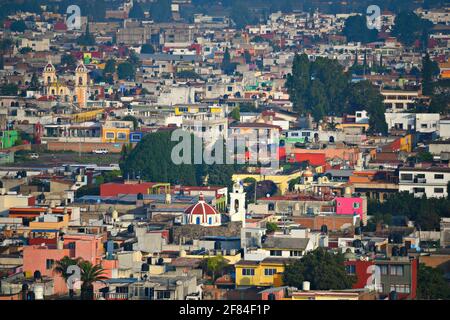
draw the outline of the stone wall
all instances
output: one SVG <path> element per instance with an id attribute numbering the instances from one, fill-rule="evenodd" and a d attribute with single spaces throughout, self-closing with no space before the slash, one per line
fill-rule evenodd
<path id="1" fill-rule="evenodd" d="M 197 240 L 205 236 L 213 236 L 236 237 L 240 237 L 240 235 L 242 224 L 241 222 L 229 222 L 221 226 L 215 227 L 206 227 L 199 225 L 189 225 L 173 226 L 170 234 L 171 238 L 171 243 L 179 243 L 180 238 L 184 238 L 184 242 L 185 241 Z"/>

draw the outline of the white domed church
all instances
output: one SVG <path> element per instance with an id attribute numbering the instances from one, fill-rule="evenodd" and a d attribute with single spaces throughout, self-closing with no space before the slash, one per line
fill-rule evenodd
<path id="1" fill-rule="evenodd" d="M 199 200 L 196 204 L 192 205 L 185 210 L 183 216 L 183 224 L 192 224 L 201 225 L 206 227 L 219 226 L 221 225 L 221 215 L 214 207 L 210 205 L 205 202 L 203 194 L 199 194 Z"/>

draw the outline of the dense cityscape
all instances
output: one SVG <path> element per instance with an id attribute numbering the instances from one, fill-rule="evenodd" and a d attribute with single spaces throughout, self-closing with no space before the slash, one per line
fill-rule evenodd
<path id="1" fill-rule="evenodd" d="M 450 300 L 450 2 L 443 0 L 278 0 L 0 0 L 0 300 L 263 300 L 284 300 Z M 259 315 L 269 310 L 269 306 L 253 305 Z"/>

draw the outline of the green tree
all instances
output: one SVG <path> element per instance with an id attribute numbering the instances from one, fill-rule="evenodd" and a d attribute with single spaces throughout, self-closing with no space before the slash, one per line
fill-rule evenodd
<path id="1" fill-rule="evenodd" d="M 171 5 L 171 1 L 169 0 L 157 0 L 156 2 L 152 4 L 151 9 L 151 15 L 153 20 L 158 23 L 163 22 L 170 22 L 172 19 Z"/>
<path id="2" fill-rule="evenodd" d="M 230 114 L 231 118 L 232 118 L 237 121 L 240 121 L 240 111 L 239 107 L 235 107 L 231 112 Z"/>
<path id="3" fill-rule="evenodd" d="M 346 37 L 348 42 L 359 42 L 366 43 L 376 41 L 379 32 L 375 29 L 371 29 L 367 28 L 367 20 L 365 16 L 359 15 L 355 15 L 347 18 L 345 22 L 345 25 L 343 29 L 343 33 Z"/>
<path id="4" fill-rule="evenodd" d="M 422 62 L 422 90 L 424 95 L 428 95 L 428 96 L 433 94 L 433 78 L 437 75 L 439 74 L 439 68 L 438 64 L 434 61 L 431 60 L 429 55 L 428 53 L 423 57 Z"/>
<path id="5" fill-rule="evenodd" d="M 129 80 L 134 79 L 135 75 L 135 69 L 131 63 L 127 61 L 124 62 L 119 64 L 117 70 L 118 75 L 119 79 L 125 80 Z"/>
<path id="6" fill-rule="evenodd" d="M 70 54 L 64 54 L 61 58 L 61 65 L 65 66 L 71 69 L 75 69 L 76 67 L 77 62 L 74 56 Z"/>
<path id="7" fill-rule="evenodd" d="M 141 48 L 141 53 L 144 54 L 153 54 L 155 52 L 154 47 L 150 44 L 143 44 Z"/>
<path id="8" fill-rule="evenodd" d="M 105 66 L 104 71 L 103 69 L 104 74 L 114 74 L 116 71 L 116 63 L 114 59 L 108 59 L 105 64 Z"/>
<path id="9" fill-rule="evenodd" d="M 432 25 L 431 21 L 421 18 L 411 11 L 404 11 L 399 13 L 396 17 L 394 22 L 394 26 L 392 30 L 392 34 L 398 38 L 401 42 L 408 46 L 413 45 L 416 40 L 420 40 L 424 32 L 426 32 L 431 29 Z"/>
<path id="10" fill-rule="evenodd" d="M 174 164 L 171 158 L 172 149 L 179 143 L 171 140 L 171 132 L 155 132 L 157 133 L 146 134 L 143 138 L 129 154 L 124 161 L 120 165 L 124 176 L 140 174 L 142 178 L 152 181 L 165 182 L 176 184 L 193 185 L 201 185 L 200 172 L 197 176 L 198 167 L 193 164 L 193 154 L 190 156 L 191 164 L 187 164 L 183 163 L 178 165 Z M 191 136 L 191 143 L 193 143 L 193 137 Z"/>
<path id="11" fill-rule="evenodd" d="M 233 74 L 235 70 L 236 65 L 232 63 L 231 64 L 231 60 L 229 50 L 230 49 L 226 48 L 222 61 L 221 66 L 222 71 L 226 74 L 229 75 Z"/>
<path id="12" fill-rule="evenodd" d="M 91 262 L 83 260 L 77 264 L 81 270 L 81 300 L 94 300 L 94 292 L 93 283 L 100 281 L 107 279 L 104 275 L 105 271 L 100 264 L 93 265 Z"/>
<path id="13" fill-rule="evenodd" d="M 368 81 L 361 81 L 350 85 L 348 92 L 346 111 L 353 114 L 356 111 L 366 110 L 369 115 L 369 132 L 386 134 L 388 130 L 385 118 L 385 109 L 382 96 L 376 88 Z"/>
<path id="14" fill-rule="evenodd" d="M 256 21 L 255 20 L 250 11 L 247 5 L 240 1 L 233 1 L 231 12 L 231 17 L 232 21 L 236 24 L 236 27 L 240 29 L 244 28 L 247 24 L 251 24 Z"/>
<path id="15" fill-rule="evenodd" d="M 337 254 L 330 252 L 323 248 L 319 248 L 310 252 L 309 252 L 301 259 L 293 263 L 286 266 L 283 276 L 283 281 L 286 285 L 295 287 L 302 288 L 303 281 L 309 281 L 312 290 L 342 290 L 351 288 L 356 279 L 346 273 L 343 255 L 339 253 Z"/>
<path id="16" fill-rule="evenodd" d="M 23 33 L 27 28 L 25 22 L 22 20 L 16 20 L 11 23 L 10 30 L 13 32 L 18 32 Z"/>
<path id="17" fill-rule="evenodd" d="M 229 261 L 222 256 L 220 255 L 212 257 L 208 258 L 207 258 L 203 260 L 204 266 L 205 271 L 211 275 L 213 281 L 215 281 L 217 277 L 218 276 L 223 274 L 223 272 L 228 265 Z"/>
<path id="18" fill-rule="evenodd" d="M 144 12 L 140 3 L 136 1 L 134 1 L 131 9 L 129 12 L 129 18 L 131 18 L 141 20 L 145 18 L 145 16 Z"/>
<path id="19" fill-rule="evenodd" d="M 445 278 L 444 273 L 441 269 L 429 267 L 420 262 L 418 270 L 418 277 L 417 298 L 424 300 L 431 300 L 442 299 L 446 300 L 450 299 L 450 287 L 448 283 Z"/>
<path id="20" fill-rule="evenodd" d="M 29 87 L 30 90 L 39 90 L 40 86 L 39 78 L 35 72 L 32 74 L 32 76 Z"/>
<path id="21" fill-rule="evenodd" d="M 270 222 L 266 223 L 266 229 L 267 233 L 272 233 L 278 230 L 278 225 L 275 223 Z"/>
<path id="22" fill-rule="evenodd" d="M 18 88 L 17 84 L 13 83 L 7 83 L 9 84 L 4 84 L 0 86 L 0 95 L 9 96 L 16 96 L 18 93 L 19 88 Z"/>
<path id="23" fill-rule="evenodd" d="M 69 278 L 75 273 L 73 271 L 71 272 L 68 270 L 70 266 L 74 266 L 79 264 L 80 263 L 82 259 L 81 258 L 77 258 L 73 259 L 67 256 L 65 256 L 60 260 L 56 261 L 54 269 L 54 271 L 62 277 L 68 285 Z M 70 285 L 72 285 L 69 289 L 69 295 L 70 299 L 73 299 L 74 295 L 73 284 Z"/>
<path id="24" fill-rule="evenodd" d="M 25 54 L 33 51 L 33 49 L 29 47 L 24 47 L 19 50 L 19 51 L 21 54 Z"/>
<path id="25" fill-rule="evenodd" d="M 96 44 L 96 41 L 94 36 L 90 33 L 89 28 L 89 23 L 87 23 L 85 31 L 77 40 L 77 44 L 81 46 L 92 46 Z"/>

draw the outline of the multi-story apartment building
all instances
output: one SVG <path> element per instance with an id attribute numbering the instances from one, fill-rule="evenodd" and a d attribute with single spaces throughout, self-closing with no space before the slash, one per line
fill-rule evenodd
<path id="1" fill-rule="evenodd" d="M 413 108 L 416 102 L 420 95 L 418 91 L 411 91 L 389 90 L 381 90 L 381 94 L 384 98 L 384 104 L 387 110 L 394 112 L 404 112 L 408 110 Z"/>
<path id="2" fill-rule="evenodd" d="M 447 197 L 448 195 L 447 186 L 450 180 L 450 168 L 446 167 L 431 167 L 427 168 L 400 168 L 399 173 L 399 192 L 406 191 L 412 193 L 417 197 L 422 197 L 424 194 L 428 197 Z"/>
<path id="3" fill-rule="evenodd" d="M 387 112 L 385 115 L 387 125 L 389 130 L 398 130 L 413 131 L 423 133 L 430 133 L 438 131 L 439 126 L 440 116 L 438 113 L 409 113 Z"/>

